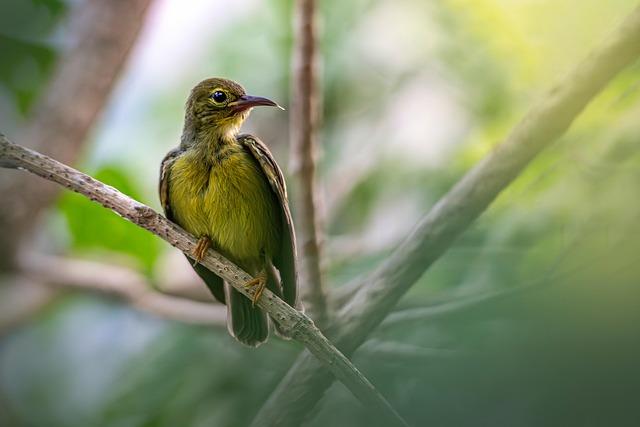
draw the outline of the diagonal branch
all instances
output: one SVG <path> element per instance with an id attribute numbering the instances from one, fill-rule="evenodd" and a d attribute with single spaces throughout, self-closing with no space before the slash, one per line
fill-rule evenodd
<path id="1" fill-rule="evenodd" d="M 32 150 L 13 144 L 0 133 L 0 166 L 26 170 L 48 180 L 55 182 L 81 194 L 115 212 L 124 218 L 162 238 L 186 254 L 191 254 L 196 246 L 196 239 L 149 207 L 138 202 L 93 178 Z M 256 304 L 279 323 L 284 332 L 304 344 L 310 352 L 314 355 L 365 405 L 386 421 L 387 425 L 400 426 L 407 425 L 398 414 L 366 378 L 317 328 L 310 319 L 287 304 L 266 288 Z M 247 297 L 252 298 L 256 289 L 243 285 L 253 278 L 215 251 L 209 250 L 201 264 L 218 275 Z"/>
<path id="2" fill-rule="evenodd" d="M 620 71 L 640 56 L 640 7 L 637 7 L 618 29 L 561 80 L 536 104 L 529 110 L 504 141 L 462 178 L 431 210 L 419 223 L 411 234 L 379 268 L 358 282 L 357 290 L 337 314 L 333 328 L 329 335 L 345 354 L 350 355 L 382 321 L 403 295 L 517 176 L 537 154 L 562 135 L 594 96 Z M 319 400 L 332 381 L 308 353 L 303 352 L 254 419 L 254 426 L 277 426 L 285 422 L 298 426 Z"/>
<path id="3" fill-rule="evenodd" d="M 327 305 L 321 269 L 321 247 L 317 204 L 318 205 L 315 177 L 316 172 L 317 134 L 320 106 L 317 87 L 318 57 L 317 50 L 316 4 L 315 0 L 297 0 L 295 4 L 296 12 L 296 43 L 294 51 L 291 118 L 290 122 L 291 168 L 296 179 L 293 191 L 296 220 L 297 239 L 301 249 L 300 258 L 302 297 L 311 316 L 321 328 L 327 321 Z"/>

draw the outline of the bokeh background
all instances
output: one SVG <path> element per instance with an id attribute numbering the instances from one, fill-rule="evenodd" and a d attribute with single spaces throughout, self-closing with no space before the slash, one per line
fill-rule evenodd
<path id="1" fill-rule="evenodd" d="M 633 64 L 606 87 L 559 142 L 543 153 L 410 291 L 391 315 L 354 356 L 354 361 L 412 425 L 606 426 L 640 424 L 640 282 L 640 64 Z M 638 3 L 631 0 L 351 0 L 320 1 L 322 118 L 319 178 L 325 239 L 323 267 L 331 291 L 378 265 L 443 194 L 502 138 L 551 83 L 568 71 Z M 117 299 L 89 292 L 62 290 L 27 318 L 0 330 L 0 426 L 78 427 L 245 426 L 250 422 L 301 349 L 300 344 L 273 339 L 255 351 L 238 345 L 222 327 L 197 326 L 160 318 Z M 187 1 L 155 0 L 125 68 L 82 149 L 77 168 L 158 209 L 156 190 L 160 160 L 180 139 L 184 102 L 191 87 L 205 77 L 224 76 L 240 82 L 251 92 L 289 106 L 291 67 L 293 2 L 282 0 Z M 28 245 L 30 252 L 105 263 L 137 271 L 155 290 L 207 297 L 183 256 L 164 242 L 78 195 L 65 192 L 46 211 Z M 0 130 L 15 141 L 56 66 L 70 31 L 68 17 L 84 0 L 3 0 L 0 4 Z M 372 425 L 364 410 L 341 384 L 334 384 L 306 422 L 310 426 Z M 275 109 L 255 110 L 244 129 L 263 138 L 286 171 L 288 162 L 288 114 Z"/>

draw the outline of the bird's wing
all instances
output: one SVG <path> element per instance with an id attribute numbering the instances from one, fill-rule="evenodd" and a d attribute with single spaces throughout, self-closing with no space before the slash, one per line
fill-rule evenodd
<path id="1" fill-rule="evenodd" d="M 283 239 L 281 243 L 279 252 L 274 257 L 273 262 L 281 277 L 284 300 L 293 307 L 300 308 L 298 299 L 296 249 L 295 232 L 289 207 L 286 186 L 283 174 L 266 145 L 257 138 L 250 135 L 240 135 L 237 140 L 252 154 L 259 164 L 279 202 L 284 228 Z"/>
<path id="2" fill-rule="evenodd" d="M 183 150 L 179 148 L 175 148 L 167 153 L 167 154 L 162 161 L 160 170 L 159 191 L 160 201 L 166 217 L 171 221 L 174 221 L 169 198 L 169 180 L 171 167 L 177 158 L 182 154 Z"/>
<path id="3" fill-rule="evenodd" d="M 176 159 L 184 152 L 180 147 L 172 150 L 166 155 L 161 164 L 160 174 L 159 189 L 160 202 L 167 218 L 171 221 L 175 221 L 171 206 L 169 188 L 171 168 Z M 197 274 L 201 277 L 216 299 L 220 302 L 224 304 L 226 300 L 223 285 L 223 280 L 205 267 L 198 263 L 192 266 Z"/>

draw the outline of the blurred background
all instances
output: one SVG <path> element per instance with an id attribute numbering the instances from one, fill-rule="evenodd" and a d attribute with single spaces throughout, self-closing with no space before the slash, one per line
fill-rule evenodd
<path id="1" fill-rule="evenodd" d="M 354 356 L 354 361 L 412 425 L 604 426 L 640 424 L 640 288 L 640 64 L 634 63 L 607 86 L 560 141 L 539 156 L 412 289 Z M 632 0 L 433 0 L 328 0 L 319 2 L 322 96 L 321 157 L 318 169 L 325 243 L 323 265 L 330 293 L 378 265 L 440 197 L 500 140 L 553 81 L 568 71 L 637 4 Z M 0 426 L 106 426 L 247 426 L 301 349 L 301 345 L 274 338 L 256 350 L 242 347 L 229 336 L 216 307 L 186 319 L 126 296 L 128 288 L 214 304 L 182 255 L 166 243 L 80 196 L 65 191 L 50 200 L 40 216 L 22 214 L 30 229 L 5 244 L 17 261 L 4 269 L 0 285 Z M 66 161 L 158 210 L 157 183 L 160 160 L 180 140 L 184 102 L 192 85 L 205 78 L 219 75 L 241 82 L 249 92 L 290 105 L 293 2 L 283 0 L 179 1 L 155 0 L 141 17 L 142 28 L 94 120 L 87 135 Z M 19 144 L 37 109 L 79 32 L 73 18 L 90 0 L 4 0 L 0 2 L 0 131 Z M 307 426 L 372 425 L 364 410 L 341 384 L 334 384 L 307 420 Z M 255 110 L 244 128 L 267 143 L 285 171 L 288 163 L 288 114 L 275 109 Z M 73 106 L 77 99 L 58 90 L 49 105 Z M 0 170 L 0 182 L 28 180 L 23 172 Z M 126 290 L 105 295 L 100 289 L 114 285 Z"/>

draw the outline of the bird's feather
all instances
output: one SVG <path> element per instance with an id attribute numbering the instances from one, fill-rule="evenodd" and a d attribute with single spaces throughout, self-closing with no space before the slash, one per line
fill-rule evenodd
<path id="1" fill-rule="evenodd" d="M 172 150 L 166 155 L 161 164 L 159 187 L 160 201 L 166 217 L 171 221 L 175 221 L 171 206 L 169 195 L 169 188 L 171 168 L 176 159 L 184 152 L 180 147 Z M 224 304 L 226 303 L 225 293 L 223 285 L 223 280 L 218 276 L 200 264 L 196 264 L 192 267 L 205 283 L 211 292 L 218 301 Z"/>
<path id="2" fill-rule="evenodd" d="M 252 107 L 260 105 L 276 106 L 277 104 L 265 98 L 247 95 L 242 87 L 236 83 L 225 79 L 211 78 L 201 82 L 193 88 L 186 105 L 185 122 L 180 147 L 168 153 L 162 164 L 159 190 L 162 206 L 168 218 L 199 238 L 208 238 L 214 248 L 251 275 L 266 281 L 266 286 L 293 307 L 300 308 L 297 285 L 295 237 L 283 174 L 266 146 L 257 137 L 236 134 Z M 202 265 L 193 266 L 217 299 L 227 304 L 229 332 L 240 341 L 251 346 L 256 346 L 267 339 L 270 323 L 266 312 L 252 305 L 251 301 Z"/>
<path id="3" fill-rule="evenodd" d="M 298 297 L 297 278 L 296 245 L 294 228 L 288 201 L 286 186 L 283 174 L 266 145 L 253 135 L 242 134 L 237 139 L 254 157 L 258 162 L 264 174 L 267 178 L 273 191 L 276 195 L 279 203 L 283 225 L 282 239 L 279 251 L 275 254 L 272 260 L 280 275 L 284 300 L 293 307 L 301 309 Z"/>
<path id="4" fill-rule="evenodd" d="M 252 301 L 225 282 L 224 284 L 225 298 L 228 306 L 227 329 L 231 335 L 241 342 L 249 346 L 255 347 L 262 343 L 267 339 L 269 331 L 269 322 L 266 313 L 257 307 L 253 306 Z"/>

